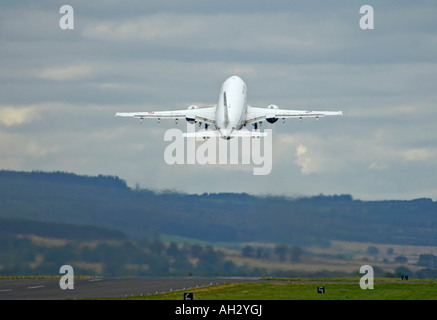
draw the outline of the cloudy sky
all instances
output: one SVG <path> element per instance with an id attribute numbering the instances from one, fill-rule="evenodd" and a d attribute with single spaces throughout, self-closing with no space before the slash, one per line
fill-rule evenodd
<path id="1" fill-rule="evenodd" d="M 359 1 L 355 0 L 313 1 L 206 1 L 202 0 L 120 1 L 2 1 L 0 8 L 0 169 L 59 171 L 90 175 L 117 175 L 133 187 L 194 193 L 213 192 L 240 192 L 287 195 L 352 194 L 354 198 L 362 200 L 432 198 L 437 201 L 437 9 L 434 1 Z M 233 74 L 239 75 L 248 85 L 248 103 L 257 106 L 277 105 L 282 108 L 343 111 L 345 117 L 299 120 L 278 121 L 273 127 L 272 172 L 263 176 L 253 175 L 253 165 L 168 165 L 164 160 L 164 152 L 171 142 L 164 141 L 164 133 L 171 128 L 186 129 L 185 122 L 139 120 L 113 117 L 116 112 L 183 109 L 193 104 L 203 105 L 216 104 L 221 83 Z M 66 3 L 74 8 L 74 30 L 61 30 L 59 23 L 63 15 L 58 11 Z M 360 8 L 370 4 L 374 10 L 374 30 L 360 29 Z"/>

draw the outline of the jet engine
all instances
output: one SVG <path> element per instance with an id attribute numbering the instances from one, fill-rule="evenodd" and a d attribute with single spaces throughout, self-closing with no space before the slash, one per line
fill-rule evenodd
<path id="1" fill-rule="evenodd" d="M 195 123 L 195 118 L 189 118 L 187 115 L 186 120 L 186 121 L 192 124 Z M 199 107 L 195 105 L 192 105 L 188 107 L 188 111 L 189 110 L 197 109 Z"/>
<path id="2" fill-rule="evenodd" d="M 276 123 L 274 122 L 278 121 L 278 118 L 273 117 L 271 118 L 266 118 L 266 121 L 270 123 L 271 124 Z M 276 105 L 270 105 L 266 108 L 271 109 L 278 109 L 278 106 Z"/>

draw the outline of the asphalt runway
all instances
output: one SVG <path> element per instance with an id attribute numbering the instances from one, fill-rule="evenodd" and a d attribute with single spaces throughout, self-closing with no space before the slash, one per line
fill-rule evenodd
<path id="1" fill-rule="evenodd" d="M 74 289 L 61 289 L 58 279 L 0 279 L 0 300 L 45 300 L 76 299 L 106 297 L 122 297 L 153 294 L 181 290 L 188 290 L 194 288 L 226 283 L 247 282 L 256 282 L 261 280 L 254 278 L 190 278 L 111 278 L 75 279 L 74 284 Z"/>

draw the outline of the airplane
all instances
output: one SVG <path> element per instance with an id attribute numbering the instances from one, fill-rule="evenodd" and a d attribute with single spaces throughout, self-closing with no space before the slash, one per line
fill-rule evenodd
<path id="1" fill-rule="evenodd" d="M 247 87 L 244 81 L 238 76 L 234 75 L 225 80 L 221 87 L 217 105 L 202 107 L 192 105 L 183 110 L 165 111 L 131 112 L 120 112 L 116 113 L 115 117 L 131 117 L 140 119 L 151 118 L 157 119 L 159 124 L 160 119 L 175 119 L 176 123 L 180 119 L 185 118 L 190 124 L 194 123 L 205 124 L 205 131 L 184 134 L 184 136 L 201 137 L 219 136 L 224 139 L 228 140 L 233 137 L 238 136 L 248 136 L 257 137 L 265 135 L 258 131 L 258 124 L 265 120 L 272 124 L 281 118 L 284 123 L 285 118 L 303 118 L 314 117 L 318 119 L 325 116 L 332 116 L 343 115 L 342 111 L 327 111 L 295 110 L 281 109 L 276 105 L 272 104 L 266 107 L 258 107 L 247 105 Z M 254 127 L 255 131 L 241 130 L 245 127 L 251 123 Z M 214 125 L 217 130 L 208 130 L 209 125 Z"/>

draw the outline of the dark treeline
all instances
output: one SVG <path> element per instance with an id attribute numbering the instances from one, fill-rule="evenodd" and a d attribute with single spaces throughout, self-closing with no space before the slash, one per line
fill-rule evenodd
<path id="1" fill-rule="evenodd" d="M 338 240 L 417 245 L 437 245 L 437 203 L 428 198 L 408 201 L 366 201 L 354 200 L 351 195 L 343 195 L 304 197 L 294 199 L 277 196 L 254 196 L 246 194 L 223 193 L 194 195 L 171 192 L 156 193 L 149 190 L 131 189 L 119 177 L 105 176 L 90 177 L 58 172 L 53 173 L 0 171 L 0 217 L 62 223 L 84 224 L 119 230 L 130 239 L 153 239 L 159 234 L 175 235 L 209 241 L 243 242 L 258 241 L 289 244 L 300 246 L 313 245 L 328 246 L 330 240 Z"/>
<path id="2" fill-rule="evenodd" d="M 71 240 L 91 241 L 92 240 L 123 240 L 127 239 L 123 233 L 117 230 L 110 230 L 96 226 L 84 225 L 83 226 L 61 223 L 53 223 L 20 219 L 10 219 L 0 218 L 0 234 L 13 235 L 34 235 L 42 237 L 57 238 Z"/>
<path id="3" fill-rule="evenodd" d="M 75 274 L 101 276 L 109 277 L 114 276 L 230 276 L 238 275 L 255 276 L 262 276 L 267 274 L 265 271 L 245 266 L 238 266 L 231 261 L 226 261 L 222 252 L 210 246 L 190 245 L 179 245 L 175 243 L 165 244 L 159 240 L 123 241 L 98 241 L 89 243 L 81 241 L 65 241 L 58 242 L 54 239 L 48 240 L 43 244 L 34 243 L 31 238 L 0 233 L 0 264 L 1 276 L 30 275 L 59 275 L 60 266 L 67 264 L 73 266 Z"/>
<path id="4" fill-rule="evenodd" d="M 269 270 L 248 265 L 237 264 L 227 258 L 222 251 L 209 245 L 165 243 L 159 240 L 147 240 L 97 241 L 89 242 L 78 240 L 47 239 L 42 243 L 35 242 L 32 237 L 20 236 L 0 233 L 0 276 L 15 276 L 60 275 L 59 270 L 61 266 L 67 264 L 72 266 L 76 275 L 85 275 L 111 277 L 136 276 L 158 277 L 163 276 L 238 276 L 277 277 L 321 277 L 358 275 L 358 271 L 350 274 L 340 271 L 305 271 Z M 301 248 L 295 246 L 277 245 L 273 249 L 245 246 L 242 250 L 242 256 L 271 261 L 298 261 L 304 253 Z M 394 277 L 399 278 L 403 275 L 407 275 L 412 278 L 437 278 L 437 257 L 431 254 L 420 255 L 417 265 L 425 267 L 415 272 L 404 266 L 396 268 L 394 273 L 385 271 L 377 267 L 374 268 L 375 276 Z"/>
<path id="5" fill-rule="evenodd" d="M 54 173 L 39 171 L 26 172 L 8 171 L 0 171 L 3 182 L 10 181 L 25 180 L 42 183 L 54 183 L 78 185 L 87 186 L 87 185 L 95 187 L 97 186 L 114 188 L 127 189 L 127 185 L 125 181 L 115 176 L 106 176 L 102 175 L 94 176 L 82 176 L 71 173 L 61 172 L 52 172 Z"/>

